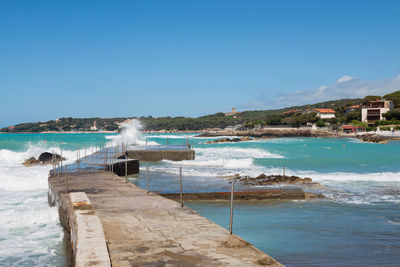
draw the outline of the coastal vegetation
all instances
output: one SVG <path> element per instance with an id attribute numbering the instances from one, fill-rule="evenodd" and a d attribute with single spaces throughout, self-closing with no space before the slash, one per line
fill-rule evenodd
<path id="1" fill-rule="evenodd" d="M 0 132 L 48 132 L 55 131 L 59 132 L 92 131 L 119 131 L 121 124 L 126 120 L 134 118 L 140 120 L 143 125 L 143 130 L 191 131 L 207 129 L 222 129 L 229 126 L 240 125 L 240 128 L 244 129 L 268 126 L 292 126 L 296 127 L 313 124 L 319 127 L 329 126 L 335 128 L 342 124 L 352 124 L 356 126 L 362 126 L 369 130 L 374 130 L 377 126 L 400 125 L 400 90 L 386 95 L 382 97 L 370 95 L 363 98 L 351 99 L 343 99 L 299 106 L 294 106 L 282 109 L 245 111 L 233 114 L 219 113 L 193 118 L 180 116 L 178 117 L 152 117 L 154 116 L 138 117 L 94 118 L 61 118 L 44 122 L 23 123 L 7 127 L 0 129 Z M 361 106 L 378 99 L 384 99 L 394 101 L 395 108 L 384 115 L 386 120 L 382 121 L 376 121 L 375 125 L 368 125 L 361 123 Z M 321 119 L 313 109 L 331 109 L 335 111 L 335 117 L 328 119 Z M 347 112 L 346 108 L 357 106 Z"/>

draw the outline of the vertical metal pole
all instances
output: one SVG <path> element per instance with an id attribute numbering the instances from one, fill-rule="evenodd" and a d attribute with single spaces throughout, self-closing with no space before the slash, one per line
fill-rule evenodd
<path id="1" fill-rule="evenodd" d="M 127 157 L 125 154 L 125 178 L 126 182 L 128 182 L 127 179 L 127 174 L 128 176 L 127 172 L 128 174 L 127 169 Z"/>
<path id="2" fill-rule="evenodd" d="M 287 176 L 285 174 L 285 166 L 283 166 L 283 176 Z"/>
<path id="3" fill-rule="evenodd" d="M 78 165 L 80 168 L 79 164 L 80 166 L 80 148 L 78 145 Z"/>
<path id="4" fill-rule="evenodd" d="M 147 194 L 149 192 L 148 185 L 148 164 L 146 161 L 146 188 Z"/>
<path id="5" fill-rule="evenodd" d="M 183 202 L 182 185 L 182 167 L 180 167 L 180 197 L 181 207 L 183 208 L 184 205 Z"/>
<path id="6" fill-rule="evenodd" d="M 61 162 L 57 161 L 57 173 L 58 181 L 60 181 L 60 167 L 59 169 L 60 165 L 60 163 Z"/>
<path id="7" fill-rule="evenodd" d="M 66 189 L 66 193 L 68 193 L 68 180 L 67 169 L 67 165 L 65 165 L 65 179 Z"/>
<path id="8" fill-rule="evenodd" d="M 60 157 L 61 167 L 61 174 L 62 172 L 62 149 L 60 149 L 60 155 L 61 159 Z M 58 183 L 60 183 L 60 179 L 59 178 Z"/>
<path id="9" fill-rule="evenodd" d="M 146 151 L 147 149 L 147 137 L 146 139 Z"/>
<path id="10" fill-rule="evenodd" d="M 231 189 L 230 210 L 230 218 L 229 229 L 231 236 L 232 234 L 233 217 L 233 207 L 234 191 L 234 185 L 235 181 L 232 177 L 232 183 L 231 181 L 232 185 Z"/>
<path id="11" fill-rule="evenodd" d="M 113 165 L 114 157 L 112 157 L 111 160 L 111 171 L 113 174 Z"/>
<path id="12" fill-rule="evenodd" d="M 104 148 L 104 155 L 103 153 L 104 157 L 103 161 L 104 159 L 104 165 L 106 168 L 107 164 L 107 150 L 108 149 Z M 106 146 L 107 145 L 103 146 L 106 147 Z"/>
<path id="13" fill-rule="evenodd" d="M 55 175 L 55 166 L 54 153 L 54 149 L 52 152 L 52 158 L 53 172 L 54 177 Z"/>
<path id="14" fill-rule="evenodd" d="M 76 163 L 76 167 L 78 170 L 78 146 L 76 146 L 76 159 L 77 157 Z"/>
<path id="15" fill-rule="evenodd" d="M 86 146 L 85 144 L 84 153 L 85 159 L 86 157 Z"/>

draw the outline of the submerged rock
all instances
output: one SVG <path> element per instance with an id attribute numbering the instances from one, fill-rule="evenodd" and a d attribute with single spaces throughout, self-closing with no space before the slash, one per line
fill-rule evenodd
<path id="1" fill-rule="evenodd" d="M 243 136 L 245 137 L 237 138 L 222 138 L 206 142 L 206 144 L 221 143 L 237 142 L 244 141 L 248 141 L 253 139 L 247 136 Z"/>
<path id="2" fill-rule="evenodd" d="M 297 176 L 275 175 L 270 175 L 260 174 L 259 176 L 255 177 L 243 176 L 239 176 L 241 177 L 237 178 L 242 184 L 249 185 L 265 185 L 286 184 L 316 184 L 318 183 L 313 183 L 311 178 L 307 177 L 303 178 L 301 178 Z"/>

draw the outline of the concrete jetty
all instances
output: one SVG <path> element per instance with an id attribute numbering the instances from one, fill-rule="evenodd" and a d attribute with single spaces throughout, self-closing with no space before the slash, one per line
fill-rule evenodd
<path id="1" fill-rule="evenodd" d="M 188 143 L 187 145 L 161 145 L 141 146 L 129 147 L 121 158 L 126 155 L 130 158 L 137 159 L 141 161 L 145 161 L 154 162 L 165 160 L 177 161 L 188 160 L 195 160 L 195 151 Z"/>
<path id="2" fill-rule="evenodd" d="M 64 176 L 57 177 L 51 173 L 49 179 L 49 204 L 59 208 L 60 222 L 71 236 L 71 245 L 74 255 L 74 265 L 79 266 L 264 266 L 282 266 L 281 264 L 236 235 L 230 235 L 227 230 L 203 217 L 196 212 L 186 207 L 181 208 L 180 204 L 174 201 L 146 191 L 130 183 L 126 183 L 124 179 L 111 172 L 91 169 L 93 170 L 79 170 L 68 174 L 66 182 Z M 66 183 L 68 181 L 68 194 Z"/>
<path id="3" fill-rule="evenodd" d="M 299 188 L 286 188 L 282 189 L 274 188 L 276 189 L 264 190 L 239 191 L 234 192 L 234 199 L 237 200 L 302 200 L 316 198 L 321 198 L 321 195 L 305 192 Z M 205 201 L 214 200 L 230 200 L 231 192 L 197 192 L 195 193 L 183 193 L 182 195 L 184 200 L 207 200 Z M 180 193 L 160 193 L 160 195 L 169 199 L 178 200 L 180 199 Z"/>

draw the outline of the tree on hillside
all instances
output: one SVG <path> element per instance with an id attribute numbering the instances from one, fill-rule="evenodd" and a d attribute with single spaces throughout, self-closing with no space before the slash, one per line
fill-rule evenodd
<path id="1" fill-rule="evenodd" d="M 361 121 L 361 111 L 359 110 L 354 110 L 356 111 L 352 111 L 347 114 L 347 122 L 350 122 L 355 120 L 360 121 Z"/>
<path id="2" fill-rule="evenodd" d="M 370 103 L 368 102 L 379 100 L 383 99 L 382 98 L 381 96 L 377 96 L 369 95 L 365 97 L 364 97 L 361 102 L 362 102 L 362 105 L 367 105 Z"/>
<path id="3" fill-rule="evenodd" d="M 396 110 L 391 110 L 387 112 L 384 115 L 383 113 L 383 117 L 385 117 L 385 119 L 389 121 L 394 119 L 395 120 L 400 120 L 400 110 L 398 109 L 394 109 Z"/>
<path id="4" fill-rule="evenodd" d="M 387 93 L 384 97 L 384 99 L 393 101 L 393 102 L 395 106 L 395 108 L 400 108 L 400 91 L 398 91 L 388 94 Z"/>

